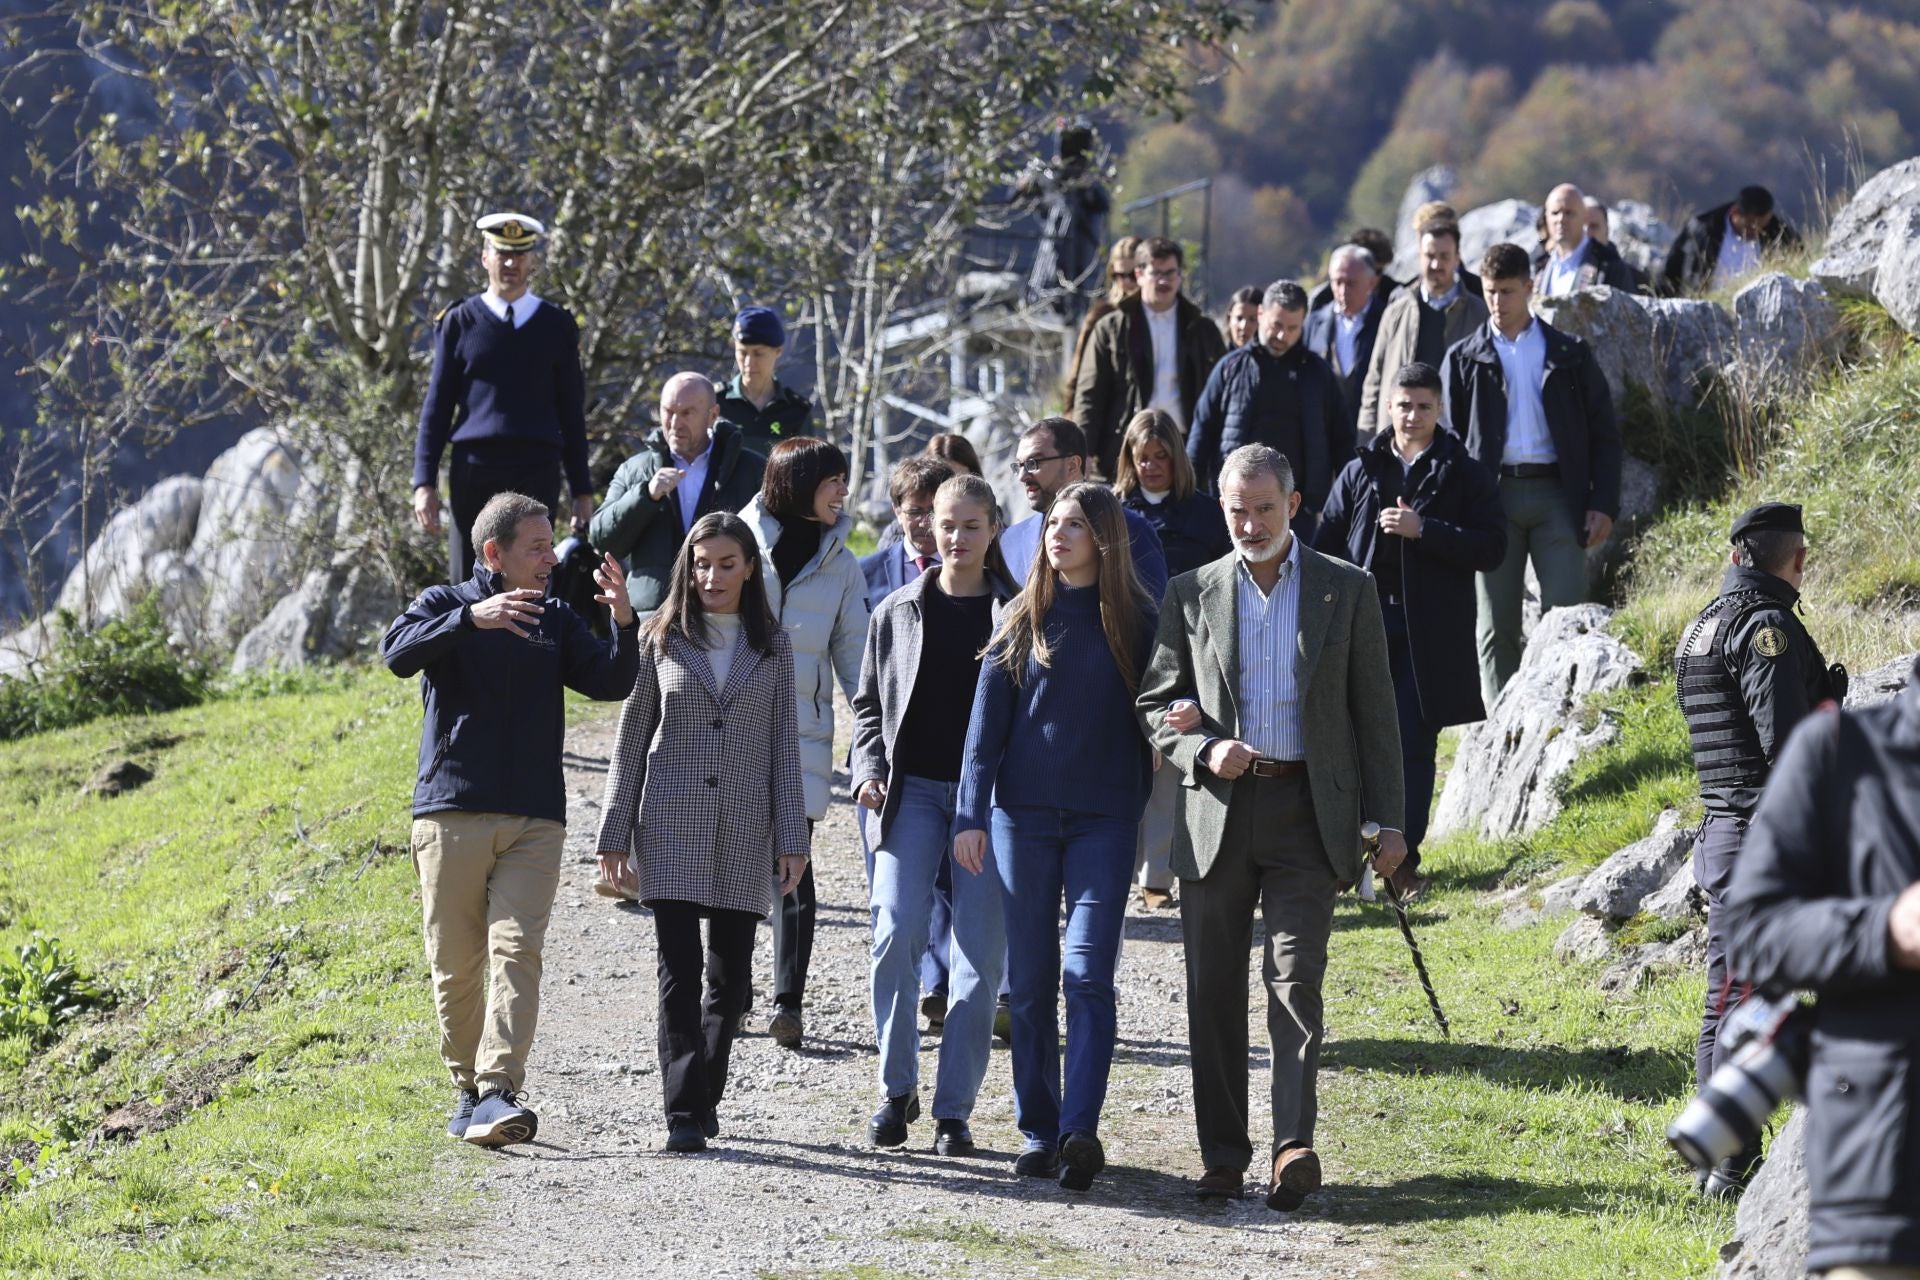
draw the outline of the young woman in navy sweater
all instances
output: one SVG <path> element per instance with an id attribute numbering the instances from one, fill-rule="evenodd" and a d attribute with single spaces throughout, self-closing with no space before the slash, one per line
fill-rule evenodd
<path id="1" fill-rule="evenodd" d="M 1133 714 L 1134 693 L 1149 656 L 1157 610 L 1135 576 L 1121 503 L 1104 486 L 1079 482 L 1063 489 L 1048 510 L 1042 546 L 1020 595 L 1003 613 L 980 669 L 961 774 L 954 857 L 961 868 L 977 869 L 988 860 L 988 833 L 1003 891 L 1012 1015 L 1012 1062 L 1017 1122 L 1026 1139 L 1015 1169 L 1023 1175 L 1057 1177 L 1065 1188 L 1085 1190 L 1106 1162 L 1097 1133 L 1116 1037 L 1115 972 L 1139 821 L 1150 789 L 1151 753 Z M 1055 1004 L 1064 979 L 1067 1043 L 1064 1085 Z M 1064 956 L 1058 924 L 1063 896 L 1067 915 Z"/>

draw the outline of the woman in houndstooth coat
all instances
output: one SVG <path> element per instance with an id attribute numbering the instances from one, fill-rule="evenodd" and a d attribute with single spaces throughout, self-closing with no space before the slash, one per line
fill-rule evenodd
<path id="1" fill-rule="evenodd" d="M 697 520 L 677 558 L 666 602 L 644 625 L 638 677 L 623 710 L 608 777 L 598 842 L 602 876 L 634 891 L 653 913 L 659 956 L 659 1056 L 671 1151 L 700 1151 L 718 1131 L 717 1108 L 724 1091 L 731 1046 L 751 988 L 751 956 L 757 924 L 771 906 L 773 886 L 790 893 L 806 867 L 811 843 L 801 774 L 792 646 L 770 610 L 762 582 L 762 558 L 750 529 L 731 513 L 715 512 Z M 701 919 L 708 921 L 703 998 Z"/>

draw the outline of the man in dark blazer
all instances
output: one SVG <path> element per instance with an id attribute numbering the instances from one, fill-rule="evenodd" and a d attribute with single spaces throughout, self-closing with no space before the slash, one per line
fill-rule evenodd
<path id="1" fill-rule="evenodd" d="M 1404 859 L 1403 790 L 1396 714 L 1378 596 L 1365 572 L 1307 549 L 1290 529 L 1300 502 L 1284 455 L 1254 444 L 1232 453 L 1220 470 L 1221 499 L 1235 547 L 1233 554 L 1173 580 L 1165 598 L 1152 658 L 1140 684 L 1136 708 L 1154 746 L 1183 777 L 1183 801 L 1170 858 L 1180 889 L 1196 1121 L 1204 1169 L 1201 1195 L 1237 1197 L 1254 1154 L 1248 1130 L 1247 953 L 1255 908 L 1263 909 L 1266 937 L 1267 1026 L 1271 1044 L 1273 1138 L 1267 1204 L 1290 1212 L 1321 1184 L 1313 1144 L 1317 1110 L 1316 1075 L 1323 1028 L 1321 991 L 1336 894 L 1367 872 L 1359 831 L 1367 818 L 1385 828 L 1373 870 L 1391 876 Z"/>
<path id="2" fill-rule="evenodd" d="M 1330 258 L 1328 270 L 1331 294 L 1326 304 L 1310 310 L 1304 337 L 1306 348 L 1326 361 L 1338 379 L 1349 426 L 1357 435 L 1362 395 L 1379 327 L 1389 300 L 1376 264 L 1367 250 L 1353 243 L 1336 248 Z"/>
<path id="3" fill-rule="evenodd" d="M 1177 242 L 1162 236 L 1142 241 L 1135 257 L 1140 290 L 1096 323 L 1089 337 L 1074 398 L 1074 417 L 1087 439 L 1089 456 L 1097 463 L 1101 477 L 1110 479 L 1116 474 L 1117 458 L 1128 422 L 1142 409 L 1159 408 L 1173 415 L 1185 430 L 1192 421 L 1195 405 L 1214 367 L 1225 355 L 1225 341 L 1214 321 L 1181 293 L 1184 253 Z"/>
<path id="4" fill-rule="evenodd" d="M 1665 297 L 1697 292 L 1728 282 L 1757 268 L 1765 255 L 1799 248 L 1802 239 L 1794 228 L 1776 213 L 1773 195 L 1765 186 L 1744 187 L 1735 200 L 1692 216 L 1670 248 L 1658 289 Z"/>
<path id="5" fill-rule="evenodd" d="M 1370 571 L 1379 594 L 1398 711 L 1406 794 L 1408 858 L 1394 878 L 1404 896 L 1419 891 L 1418 866 L 1436 779 L 1437 738 L 1441 728 L 1485 718 L 1477 683 L 1475 574 L 1497 568 L 1507 547 L 1506 521 L 1494 476 L 1452 435 L 1440 430 L 1442 386 L 1437 368 L 1414 362 L 1397 370 L 1383 399 L 1393 427 L 1360 452 L 1339 475 L 1324 511 L 1316 547 Z"/>
<path id="6" fill-rule="evenodd" d="M 1583 602 L 1587 596 L 1586 550 L 1606 541 L 1619 511 L 1622 447 L 1606 378 L 1586 343 L 1531 316 L 1528 305 L 1533 286 L 1527 252 L 1514 244 L 1490 247 L 1482 261 L 1483 294 L 1491 320 L 1448 351 L 1443 372 L 1450 428 L 1474 458 L 1497 473 L 1509 533 L 1506 554 L 1494 571 L 1480 573 L 1478 631 L 1483 702 L 1490 708 L 1518 666 L 1522 650 L 1522 606 L 1529 559 L 1538 577 L 1542 610 Z"/>
<path id="7" fill-rule="evenodd" d="M 933 500 L 936 490 L 955 473 L 943 458 L 916 454 L 896 464 L 889 477 L 889 502 L 902 535 L 898 541 L 887 544 L 861 558 L 860 564 L 867 583 L 869 611 L 875 610 L 888 595 L 918 578 L 923 572 L 939 563 L 933 527 Z"/>

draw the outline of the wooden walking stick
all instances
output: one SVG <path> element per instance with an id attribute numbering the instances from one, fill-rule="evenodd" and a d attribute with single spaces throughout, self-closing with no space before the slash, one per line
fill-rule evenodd
<path id="1" fill-rule="evenodd" d="M 1445 1038 L 1450 1039 L 1450 1025 L 1442 1009 L 1419 946 L 1411 929 L 1408 913 L 1400 895 L 1390 876 L 1381 876 L 1380 880 L 1388 902 L 1394 912 L 1401 933 L 1412 954 L 1414 965 L 1434 1018 Z M 1370 821 L 1362 825 L 1360 835 L 1370 858 L 1379 851 L 1380 826 Z"/>

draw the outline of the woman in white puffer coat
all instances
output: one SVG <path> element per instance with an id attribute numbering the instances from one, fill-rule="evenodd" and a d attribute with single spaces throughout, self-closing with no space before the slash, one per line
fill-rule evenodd
<path id="1" fill-rule="evenodd" d="M 794 657 L 797 712 L 807 816 L 812 824 L 824 817 L 830 801 L 834 731 L 833 686 L 836 679 L 850 701 L 857 688 L 868 622 L 865 577 L 847 541 L 853 525 L 843 508 L 849 491 L 847 459 L 841 449 L 821 439 L 801 437 L 782 441 L 772 450 L 760 492 L 740 513 L 761 546 L 769 605 L 789 636 Z M 798 1049 L 803 1037 L 802 1007 L 815 927 L 815 884 L 810 866 L 793 892 L 780 898 L 774 912 L 775 1001 L 767 1033 L 783 1048 Z"/>

